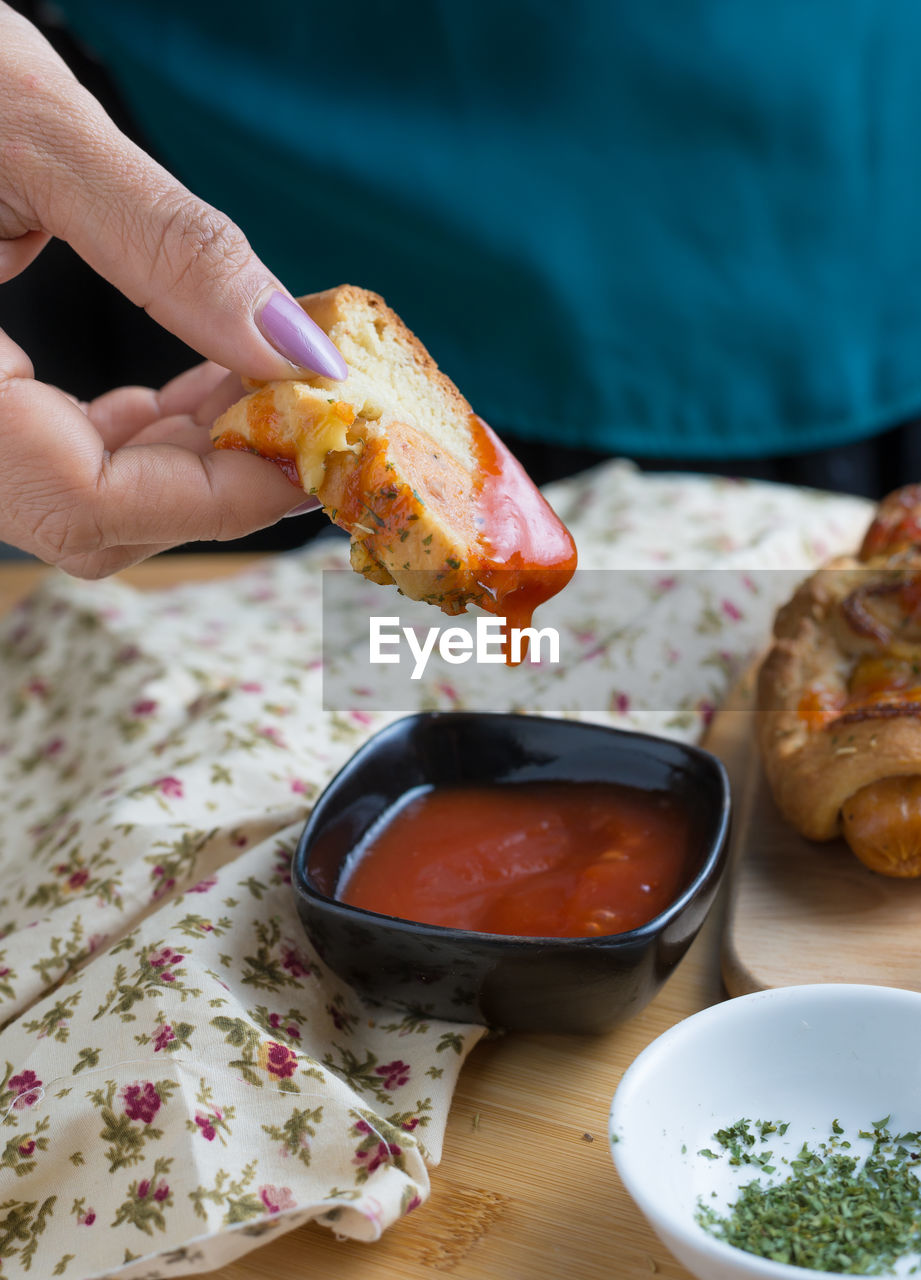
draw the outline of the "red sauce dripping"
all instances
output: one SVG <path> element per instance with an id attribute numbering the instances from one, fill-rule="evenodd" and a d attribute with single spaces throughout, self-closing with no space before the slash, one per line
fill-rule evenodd
<path id="1" fill-rule="evenodd" d="M 420 922 L 496 934 L 545 937 L 595 937 L 633 929 L 658 915 L 689 884 L 694 871 L 688 810 L 672 796 L 615 784 L 545 782 L 520 784 L 445 787 L 411 792 L 363 844 L 336 895 L 341 901 L 379 913 Z"/>
<path id="2" fill-rule="evenodd" d="M 577 552 L 571 535 L 529 477 L 522 466 L 483 420 L 472 414 L 471 423 L 479 475 L 474 517 L 483 557 L 477 578 L 490 592 L 493 602 L 482 606 L 493 613 L 506 616 L 509 626 L 529 627 L 535 609 L 566 586 L 577 566 Z"/>

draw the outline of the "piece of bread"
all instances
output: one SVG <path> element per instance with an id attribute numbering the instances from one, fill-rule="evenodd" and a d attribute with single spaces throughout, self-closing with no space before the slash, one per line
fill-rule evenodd
<path id="1" fill-rule="evenodd" d="M 575 549 L 570 535 L 517 462 L 482 421 L 412 333 L 376 293 L 345 285 L 298 300 L 306 311 L 329 336 L 348 364 L 348 377 L 339 383 L 319 376 L 257 385 L 217 420 L 211 433 L 215 447 L 245 449 L 275 460 L 307 493 L 316 495 L 330 519 L 351 533 L 351 566 L 375 582 L 396 584 L 407 597 L 429 601 L 452 615 L 474 603 L 517 624 L 530 622 L 531 609 L 563 587 L 575 568 Z"/>
<path id="2" fill-rule="evenodd" d="M 921 486 L 910 486 L 889 496 L 882 504 L 857 556 L 834 559 L 803 583 L 775 620 L 773 645 L 760 669 L 758 689 L 759 739 L 767 776 L 780 811 L 804 836 L 820 841 L 843 835 L 856 855 L 872 869 L 893 876 L 921 876 Z"/>

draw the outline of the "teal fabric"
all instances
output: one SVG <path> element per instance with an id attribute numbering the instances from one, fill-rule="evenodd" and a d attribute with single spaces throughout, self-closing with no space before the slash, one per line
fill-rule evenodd
<path id="1" fill-rule="evenodd" d="M 868 435 L 921 412 L 921 5 L 915 0 L 628 0 L 340 0 L 336 3 L 220 0 L 63 0 L 63 14 L 109 66 L 159 156 L 194 190 L 229 213 L 293 291 L 309 291 L 345 280 L 376 289 L 405 317 L 480 412 L 498 428 L 536 439 L 642 455 L 739 456 L 822 448 Z"/>

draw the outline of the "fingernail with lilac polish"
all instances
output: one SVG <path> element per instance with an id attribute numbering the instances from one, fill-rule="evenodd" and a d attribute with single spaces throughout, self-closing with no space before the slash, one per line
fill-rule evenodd
<path id="1" fill-rule="evenodd" d="M 344 359 L 325 333 L 292 298 L 280 291 L 273 291 L 256 316 L 257 326 L 273 347 L 296 366 L 338 381 L 346 378 L 348 371 Z"/>
<path id="2" fill-rule="evenodd" d="M 288 511 L 283 518 L 295 517 L 311 511 L 317 510 L 320 504 L 316 498 L 312 498 Z"/>

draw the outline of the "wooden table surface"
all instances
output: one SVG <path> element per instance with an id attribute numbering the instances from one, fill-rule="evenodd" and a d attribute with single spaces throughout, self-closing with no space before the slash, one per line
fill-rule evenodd
<path id="1" fill-rule="evenodd" d="M 371 1245 L 337 1241 L 328 1229 L 313 1225 L 300 1228 L 210 1274 L 218 1280 L 433 1280 L 446 1275 L 461 1280 L 645 1280 L 654 1272 L 674 1280 L 687 1280 L 688 1273 L 665 1251 L 623 1189 L 611 1162 L 606 1136 L 609 1103 L 623 1071 L 648 1043 L 682 1018 L 724 997 L 719 970 L 720 910 L 716 911 L 660 995 L 638 1016 L 612 1033 L 594 1038 L 513 1035 L 479 1044 L 462 1071 L 449 1119 L 441 1165 L 433 1171 L 430 1201 Z M 161 557 L 124 573 L 124 579 L 140 587 L 157 587 L 233 573 L 254 558 L 226 554 Z M 33 587 L 45 569 L 29 563 L 0 562 L 0 610 L 8 607 Z"/>

